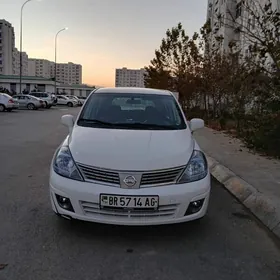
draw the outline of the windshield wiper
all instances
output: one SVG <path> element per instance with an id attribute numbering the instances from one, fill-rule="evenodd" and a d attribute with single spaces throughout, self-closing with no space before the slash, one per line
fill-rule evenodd
<path id="1" fill-rule="evenodd" d="M 136 122 L 134 123 L 116 123 L 113 125 L 117 126 L 133 128 L 146 129 L 150 129 L 161 130 L 159 129 L 168 130 L 173 130 L 177 129 L 177 127 L 168 125 L 164 125 L 154 124 L 144 123 Z"/>
<path id="2" fill-rule="evenodd" d="M 177 128 L 178 127 L 167 125 L 152 124 L 146 123 L 137 122 L 133 123 L 115 123 L 105 122 L 100 120 L 94 119 L 87 119 L 81 118 L 78 120 L 78 124 L 82 124 L 81 123 L 89 125 L 101 125 L 113 127 L 118 128 L 133 128 L 137 129 L 164 130 L 176 130 Z"/>
<path id="3" fill-rule="evenodd" d="M 78 120 L 78 124 L 80 122 L 88 124 L 93 124 L 104 125 L 111 126 L 115 125 L 115 124 L 107 122 L 102 121 L 95 119 L 87 119 L 81 118 Z"/>

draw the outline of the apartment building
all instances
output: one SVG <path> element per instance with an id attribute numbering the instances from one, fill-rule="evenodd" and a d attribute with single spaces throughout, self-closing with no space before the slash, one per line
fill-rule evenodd
<path id="1" fill-rule="evenodd" d="M 239 49 L 241 50 L 243 55 L 247 55 L 249 51 L 248 49 L 249 43 L 247 38 L 244 33 L 240 32 L 240 26 L 245 26 L 257 34 L 258 30 L 255 18 L 249 15 L 244 6 L 244 0 L 212 0 L 208 0 L 207 15 L 207 20 L 210 20 L 211 27 L 212 31 L 208 38 L 209 42 L 210 50 L 227 51 L 229 46 L 229 43 L 234 42 Z M 277 9 L 280 10 L 280 0 L 246 0 L 248 4 L 251 1 L 256 1 L 252 3 L 252 7 L 259 7 L 258 3 L 264 5 L 270 1 L 272 5 L 273 10 Z M 219 38 L 224 38 L 220 40 Z"/>
<path id="2" fill-rule="evenodd" d="M 0 20 L 0 75 L 20 75 L 20 53 L 16 47 L 15 49 L 15 35 L 13 26 L 5 20 Z M 24 51 L 22 54 L 22 75 L 28 75 L 28 56 Z"/>
<path id="3" fill-rule="evenodd" d="M 20 52 L 15 46 L 15 35 L 13 26 L 8 21 L 4 20 L 0 20 L 0 75 L 13 75 L 20 76 Z M 55 68 L 55 63 L 45 59 L 28 58 L 28 54 L 22 51 L 22 76 L 42 77 L 47 79 L 54 78 Z M 78 85 L 82 84 L 82 66 L 78 64 L 70 63 L 57 63 L 57 81 L 63 84 L 74 85 Z"/>
<path id="4" fill-rule="evenodd" d="M 78 64 L 70 63 L 57 63 L 56 68 L 56 78 L 57 82 L 64 84 L 73 85 L 78 85 L 82 84 L 82 66 Z M 55 63 L 51 61 L 45 59 L 41 59 L 31 58 L 28 62 L 28 75 L 33 76 L 47 78 L 55 78 Z"/>
<path id="5" fill-rule="evenodd" d="M 145 87 L 144 80 L 145 70 L 144 68 L 138 69 L 132 69 L 122 68 L 120 69 L 116 69 L 115 80 L 115 86 L 118 87 L 138 87 L 143 88 Z"/>
<path id="6" fill-rule="evenodd" d="M 82 66 L 79 64 L 75 64 L 71 62 L 67 62 L 69 63 L 58 63 L 56 66 L 56 80 L 61 83 L 71 85 L 78 85 L 82 84 Z M 51 77 L 55 77 L 55 63 L 51 61 L 50 66 L 50 71 Z"/>
<path id="7" fill-rule="evenodd" d="M 50 67 L 51 62 L 45 59 L 40 59 L 30 58 L 28 61 L 28 75 L 31 76 L 38 77 L 42 77 L 47 79 L 51 78 Z"/>
<path id="8" fill-rule="evenodd" d="M 17 48 L 14 48 L 13 55 L 13 70 L 12 75 L 15 75 L 19 76 L 20 74 L 20 50 L 19 52 Z M 28 74 L 28 56 L 26 52 L 22 52 L 22 76 L 27 76 Z"/>
<path id="9" fill-rule="evenodd" d="M 0 75 L 9 75 L 13 74 L 13 51 L 15 47 L 15 38 L 14 29 L 12 25 L 8 22 L 4 20 L 0 20 Z"/>

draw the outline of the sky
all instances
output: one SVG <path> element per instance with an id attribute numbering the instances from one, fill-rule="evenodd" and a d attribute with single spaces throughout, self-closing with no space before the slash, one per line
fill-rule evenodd
<path id="1" fill-rule="evenodd" d="M 83 68 L 83 83 L 101 86 L 114 86 L 115 74 L 115 69 L 124 67 L 136 69 L 149 65 L 150 60 L 154 58 L 154 50 L 160 47 L 161 41 L 165 36 L 166 30 L 175 26 L 180 22 L 190 36 L 204 24 L 206 17 L 207 0 L 84 0 L 33 0 L 27 3 L 23 11 L 23 50 L 27 52 L 30 58 L 43 58 L 54 61 L 54 40 L 56 32 L 63 28 L 68 27 L 67 31 L 61 32 L 58 38 L 57 63 L 70 62 L 81 64 Z M 16 47 L 19 47 L 20 9 L 25 0 L 0 0 L 0 18 L 11 22 L 15 29 L 16 41 Z"/>

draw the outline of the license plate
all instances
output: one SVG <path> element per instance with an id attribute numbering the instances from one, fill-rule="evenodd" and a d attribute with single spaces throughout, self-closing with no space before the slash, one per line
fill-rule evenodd
<path id="1" fill-rule="evenodd" d="M 159 201 L 159 197 L 157 196 L 127 196 L 113 195 L 101 194 L 100 197 L 100 207 L 104 207 L 125 208 L 141 209 L 145 208 L 156 209 L 158 208 Z"/>

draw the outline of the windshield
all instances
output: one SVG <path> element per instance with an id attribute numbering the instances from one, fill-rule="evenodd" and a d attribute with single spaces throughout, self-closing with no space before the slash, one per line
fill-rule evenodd
<path id="1" fill-rule="evenodd" d="M 90 96 L 80 116 L 77 124 L 81 126 L 85 126 L 107 128 L 138 129 L 173 130 L 186 129 L 186 125 L 180 109 L 173 96 L 165 95 L 148 94 L 106 93 L 100 93 L 96 92 Z"/>

